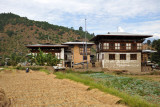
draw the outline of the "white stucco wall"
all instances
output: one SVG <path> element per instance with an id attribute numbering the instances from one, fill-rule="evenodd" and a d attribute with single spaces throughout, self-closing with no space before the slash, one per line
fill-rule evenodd
<path id="1" fill-rule="evenodd" d="M 64 48 L 61 48 L 61 54 L 60 52 L 61 56 L 60 54 L 62 60 L 63 58 L 64 60 Z"/>
<path id="2" fill-rule="evenodd" d="M 63 68 L 65 64 L 64 63 L 64 48 L 61 48 L 61 52 L 60 55 L 62 60 L 63 58 L 62 63 Z"/>
<path id="3" fill-rule="evenodd" d="M 102 60 L 102 67 L 105 68 L 106 68 L 110 70 L 127 70 L 127 71 L 136 73 L 137 72 L 141 72 L 141 54 L 140 52 L 132 53 L 117 53 L 111 52 L 108 52 L 104 53 L 104 60 Z M 130 60 L 130 54 L 137 54 L 137 60 Z M 115 60 L 109 60 L 109 54 L 115 54 Z M 120 60 L 120 54 L 126 54 L 126 60 Z"/>

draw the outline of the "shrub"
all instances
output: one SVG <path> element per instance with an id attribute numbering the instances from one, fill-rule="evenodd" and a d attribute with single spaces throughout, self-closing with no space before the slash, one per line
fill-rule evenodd
<path id="1" fill-rule="evenodd" d="M 8 32 L 6 32 L 9 37 L 11 37 L 14 33 L 14 31 L 8 30 L 6 31 Z"/>
<path id="2" fill-rule="evenodd" d="M 45 64 L 46 62 L 48 66 L 53 66 L 58 64 L 59 62 L 60 64 L 60 59 L 58 59 L 55 55 L 54 57 L 51 53 L 47 54 L 44 54 L 41 50 L 40 48 L 39 50 L 39 54 L 38 52 L 37 56 L 31 56 L 30 58 L 30 62 L 31 60 L 33 64 L 35 61 L 36 65 L 44 66 Z"/>

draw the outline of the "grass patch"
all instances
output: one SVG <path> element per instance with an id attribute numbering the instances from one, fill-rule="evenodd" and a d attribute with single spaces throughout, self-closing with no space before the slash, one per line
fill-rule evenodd
<path id="1" fill-rule="evenodd" d="M 154 71 L 152 72 L 148 73 L 151 75 L 160 75 L 160 71 Z"/>
<path id="2" fill-rule="evenodd" d="M 18 66 L 14 67 L 15 69 L 20 70 L 26 70 L 26 68 L 28 68 L 32 70 L 40 70 L 45 68 L 43 67 L 38 67 L 40 66 L 36 67 L 38 66 L 27 66 L 29 67 L 25 66 Z"/>
<path id="3" fill-rule="evenodd" d="M 48 74 L 51 74 L 51 71 L 47 69 L 44 69 L 46 68 L 42 66 L 42 67 L 37 66 L 39 67 L 35 66 L 13 66 L 15 67 L 9 66 L 11 67 L 3 67 L 3 70 L 9 70 L 13 71 L 20 70 L 24 70 L 25 72 L 26 68 L 30 68 L 28 69 L 35 71 L 39 71 L 44 72 Z"/>
<path id="4" fill-rule="evenodd" d="M 50 71 L 46 69 L 41 69 L 38 71 L 44 72 L 49 75 L 50 73 L 51 75 L 51 71 Z"/>
<path id="5" fill-rule="evenodd" d="M 90 86 L 90 88 L 88 90 L 95 88 L 100 89 L 98 90 L 102 91 L 106 93 L 109 93 L 118 97 L 122 98 L 123 101 L 120 101 L 125 103 L 129 106 L 134 107 L 157 107 L 157 105 L 153 104 L 150 103 L 136 95 L 130 95 L 126 93 L 122 92 L 121 92 L 118 90 L 112 87 L 107 87 L 102 83 L 104 82 L 99 82 L 101 81 L 97 82 L 94 80 L 95 79 L 87 76 L 84 75 L 86 74 L 72 73 L 64 73 L 58 72 L 54 74 L 57 75 L 57 78 L 62 79 L 66 78 L 71 80 L 75 80 L 74 81 L 82 83 L 88 86 Z"/>

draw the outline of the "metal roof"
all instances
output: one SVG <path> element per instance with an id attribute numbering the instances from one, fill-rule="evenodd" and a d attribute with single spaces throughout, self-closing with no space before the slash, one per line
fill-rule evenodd
<path id="1" fill-rule="evenodd" d="M 143 34 L 136 34 L 125 32 L 109 32 L 106 34 L 98 34 L 100 35 L 104 35 L 108 36 L 112 35 L 113 37 L 113 35 L 116 36 L 151 36 L 153 35 Z"/>
<path id="2" fill-rule="evenodd" d="M 142 50 L 142 53 L 154 53 L 158 51 L 150 50 Z"/>
<path id="3" fill-rule="evenodd" d="M 82 45 L 87 43 L 87 45 L 94 45 L 94 43 L 88 42 L 64 42 L 66 43 L 62 43 L 62 45 Z"/>
<path id="4" fill-rule="evenodd" d="M 96 38 L 103 37 L 111 37 L 109 38 L 114 37 L 118 37 L 121 38 L 119 37 L 127 38 L 125 37 L 130 38 L 135 38 L 133 37 L 140 38 L 146 38 L 151 37 L 154 35 L 142 34 L 136 34 L 124 32 L 109 32 L 106 34 L 99 34 L 94 37 L 89 41 L 93 41 L 98 39 Z"/>
<path id="5" fill-rule="evenodd" d="M 69 47 L 66 45 L 61 45 L 49 44 L 35 44 L 33 45 L 26 45 L 26 47 Z"/>

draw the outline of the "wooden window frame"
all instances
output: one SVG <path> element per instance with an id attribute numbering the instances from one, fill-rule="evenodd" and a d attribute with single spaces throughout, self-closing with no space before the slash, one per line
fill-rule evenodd
<path id="1" fill-rule="evenodd" d="M 109 43 L 103 43 L 103 48 L 104 50 L 108 50 L 109 48 Z"/>
<path id="2" fill-rule="evenodd" d="M 130 54 L 130 60 L 137 60 L 137 54 Z"/>
<path id="3" fill-rule="evenodd" d="M 87 55 L 90 55 L 91 53 L 91 48 L 87 48 Z"/>
<path id="4" fill-rule="evenodd" d="M 80 55 L 83 55 L 83 47 L 80 47 L 79 50 Z M 87 55 L 90 55 L 91 53 L 91 48 L 87 48 Z M 84 53 L 85 54 L 86 54 L 85 50 Z"/>
<path id="5" fill-rule="evenodd" d="M 56 59 L 61 59 L 61 54 L 59 53 L 55 53 L 55 56 L 58 58 Z"/>
<path id="6" fill-rule="evenodd" d="M 115 60 L 115 54 L 109 54 L 109 60 Z"/>
<path id="7" fill-rule="evenodd" d="M 115 43 L 115 50 L 120 50 L 120 43 Z"/>
<path id="8" fill-rule="evenodd" d="M 115 50 L 115 43 L 110 43 L 109 48 L 111 50 Z"/>
<path id="9" fill-rule="evenodd" d="M 126 50 L 126 43 L 120 43 L 120 49 L 122 50 Z"/>
<path id="10" fill-rule="evenodd" d="M 81 55 L 83 55 L 83 48 L 79 48 L 80 54 Z"/>
<path id="11" fill-rule="evenodd" d="M 84 60 L 87 60 L 87 56 L 85 54 L 83 57 Z"/>
<path id="12" fill-rule="evenodd" d="M 120 60 L 126 60 L 126 54 L 120 54 Z"/>
<path id="13" fill-rule="evenodd" d="M 126 43 L 126 50 L 131 50 L 131 43 Z"/>
<path id="14" fill-rule="evenodd" d="M 137 43 L 137 50 L 142 50 L 142 43 Z"/>
<path id="15" fill-rule="evenodd" d="M 137 50 L 137 46 L 136 43 L 132 43 L 131 46 L 131 50 Z"/>

